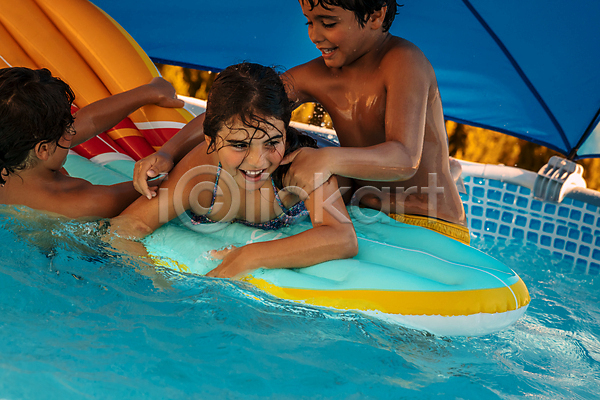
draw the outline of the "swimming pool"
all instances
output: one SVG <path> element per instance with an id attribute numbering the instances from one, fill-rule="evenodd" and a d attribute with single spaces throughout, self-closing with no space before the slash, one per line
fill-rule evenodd
<path id="1" fill-rule="evenodd" d="M 94 238 L 95 224 L 75 224 L 4 206 L 0 215 L 0 237 L 4 254 L 0 263 L 0 399 L 54 399 L 117 398 L 121 399 L 256 398 L 298 399 L 307 398 L 430 398 L 438 396 L 469 399 L 488 398 L 593 399 L 600 390 L 600 277 L 574 268 L 572 264 L 531 243 L 482 235 L 473 239 L 473 245 L 511 266 L 526 282 L 533 300 L 525 316 L 509 329 L 482 337 L 438 337 L 349 312 L 337 312 L 284 302 L 267 296 L 245 284 L 162 271 L 154 275 L 142 263 L 118 254 Z"/>

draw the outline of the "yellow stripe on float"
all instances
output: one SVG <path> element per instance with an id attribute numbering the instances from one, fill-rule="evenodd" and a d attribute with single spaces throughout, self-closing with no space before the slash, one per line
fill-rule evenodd
<path id="1" fill-rule="evenodd" d="M 117 129 L 111 130 L 107 132 L 109 135 L 113 140 L 136 136 L 140 137 L 144 137 L 138 130 L 131 128 L 121 128 Z"/>
<path id="2" fill-rule="evenodd" d="M 516 283 L 508 287 L 474 290 L 443 292 L 367 290 L 324 290 L 289 288 L 279 287 L 260 279 L 251 276 L 243 279 L 270 294 L 283 299 L 303 302 L 311 305 L 341 309 L 368 311 L 375 310 L 390 314 L 415 315 L 434 315 L 451 316 L 470 315 L 480 313 L 499 313 L 517 309 L 527 305 L 530 301 L 530 297 L 526 287 L 521 279 Z"/>
<path id="3" fill-rule="evenodd" d="M 161 257 L 150 254 L 150 258 L 155 265 L 168 268 L 172 270 L 177 270 L 180 272 L 189 273 L 190 269 L 186 265 L 179 262 L 170 258 Z"/>

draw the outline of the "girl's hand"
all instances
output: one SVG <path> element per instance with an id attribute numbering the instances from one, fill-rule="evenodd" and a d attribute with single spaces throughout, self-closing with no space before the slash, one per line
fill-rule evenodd
<path id="1" fill-rule="evenodd" d="M 224 260 L 225 258 L 229 253 L 237 248 L 238 247 L 232 245 L 220 250 L 212 250 L 210 253 L 211 257 L 215 259 Z"/>
<path id="2" fill-rule="evenodd" d="M 255 268 L 250 267 L 247 262 L 246 263 L 241 255 L 243 247 L 240 248 L 233 246 L 220 250 L 214 250 L 210 252 L 212 257 L 223 260 L 220 265 L 206 274 L 207 277 L 228 278 L 233 278 L 235 279 L 246 274 Z"/>

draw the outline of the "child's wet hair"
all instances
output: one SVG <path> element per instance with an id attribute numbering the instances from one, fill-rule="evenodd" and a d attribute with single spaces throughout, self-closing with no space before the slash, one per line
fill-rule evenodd
<path id="1" fill-rule="evenodd" d="M 288 126 L 291 118 L 292 107 L 279 74 L 272 68 L 257 64 L 245 62 L 228 67 L 219 73 L 212 86 L 208 96 L 207 105 L 203 126 L 205 135 L 211 139 L 211 151 L 218 150 L 218 132 L 225 126 L 232 123 L 237 117 L 243 125 L 265 133 L 265 125 L 272 125 L 266 120 L 271 118 L 283 121 L 285 130 Z"/>
<path id="2" fill-rule="evenodd" d="M 387 32 L 390 28 L 397 14 L 398 5 L 395 0 L 300 0 L 304 3 L 310 5 L 311 10 L 320 5 L 325 9 L 330 9 L 330 7 L 339 7 L 345 10 L 353 12 L 355 14 L 357 21 L 361 27 L 364 27 L 369 18 L 375 11 L 379 11 L 382 7 L 387 6 L 387 12 L 382 27 L 384 32 Z"/>
<path id="3" fill-rule="evenodd" d="M 72 130 L 74 119 L 71 113 L 71 105 L 75 99 L 75 95 L 69 86 L 59 78 L 53 77 L 47 69 L 34 70 L 22 67 L 0 68 L 0 184 L 4 184 L 7 176 L 14 172 L 28 167 L 28 161 L 31 150 L 39 143 L 57 143 L 64 134 Z"/>
<path id="4" fill-rule="evenodd" d="M 255 130 L 252 135 L 262 132 L 266 134 L 265 125 L 273 126 L 267 119 L 271 118 L 283 121 L 286 135 L 286 147 L 284 156 L 302 147 L 316 147 L 316 141 L 308 136 L 300 133 L 296 129 L 289 127 L 292 110 L 292 105 L 287 95 L 284 85 L 280 76 L 273 68 L 253 63 L 244 62 L 240 64 L 232 65 L 221 71 L 213 83 L 207 101 L 207 107 L 203 124 L 205 135 L 211 139 L 209 151 L 218 151 L 218 132 L 225 126 L 232 123 L 235 118 L 239 118 L 242 124 Z M 283 176 L 288 168 L 281 165 L 272 175 L 275 183 L 280 189 Z"/>

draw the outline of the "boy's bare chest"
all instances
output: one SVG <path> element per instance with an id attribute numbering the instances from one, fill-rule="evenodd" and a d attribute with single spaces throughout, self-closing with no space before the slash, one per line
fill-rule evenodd
<path id="1" fill-rule="evenodd" d="M 385 126 L 386 92 L 384 84 L 367 75 L 360 79 L 340 79 L 321 87 L 320 95 L 315 97 L 330 115 L 334 126 L 344 146 L 367 146 L 385 141 Z"/>

